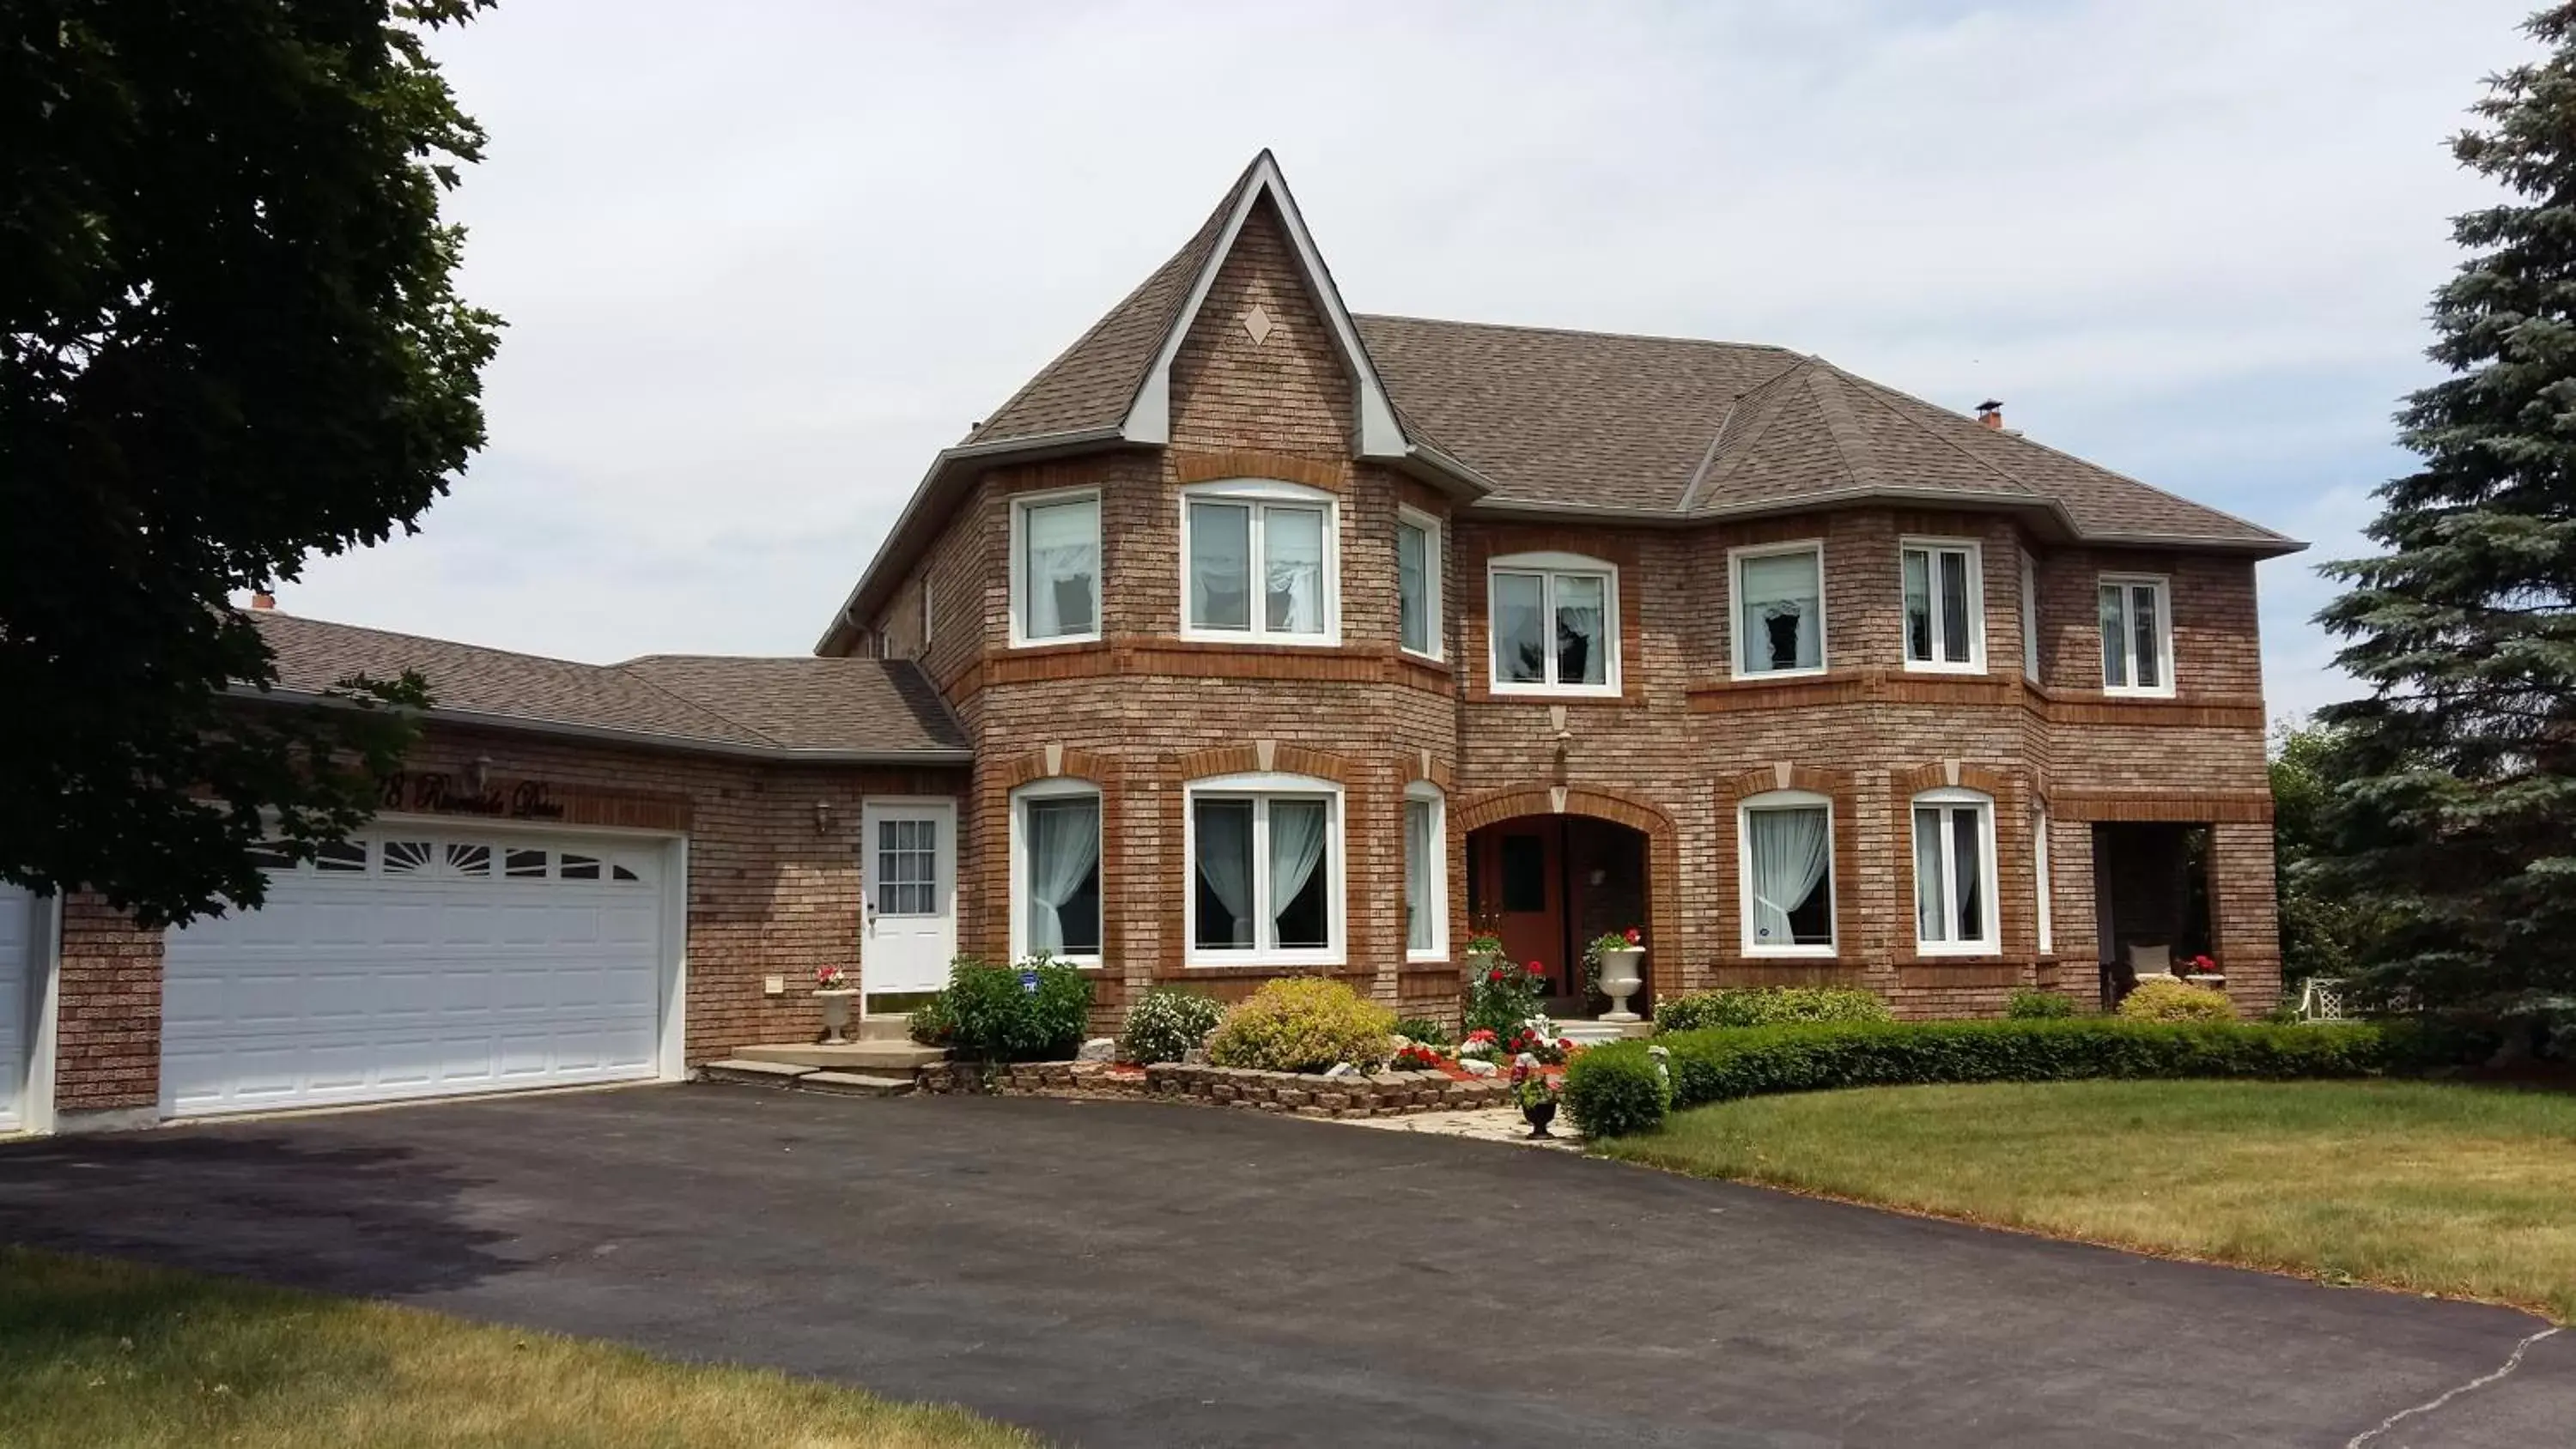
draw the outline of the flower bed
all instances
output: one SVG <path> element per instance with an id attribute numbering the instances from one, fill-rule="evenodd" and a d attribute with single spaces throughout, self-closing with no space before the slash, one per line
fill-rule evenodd
<path id="1" fill-rule="evenodd" d="M 1146 1098 L 1181 1100 L 1314 1117 L 1388 1116 L 1439 1110 L 1469 1110 L 1510 1105 L 1512 1089 L 1502 1077 L 1476 1077 L 1454 1068 L 1438 1071 L 1396 1071 L 1338 1076 L 1162 1062 L 1140 1068 L 1123 1064 L 1069 1062 L 992 1064 L 950 1061 L 922 1067 L 916 1075 L 918 1091 L 935 1094 L 986 1093 L 1009 1095 Z"/>

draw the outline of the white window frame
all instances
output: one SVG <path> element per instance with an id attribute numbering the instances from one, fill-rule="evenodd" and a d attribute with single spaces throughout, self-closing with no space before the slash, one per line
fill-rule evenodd
<path id="1" fill-rule="evenodd" d="M 1622 692 L 1619 567 L 1608 561 L 1576 553 L 1543 551 L 1504 555 L 1487 560 L 1487 666 L 1489 691 L 1494 695 L 1593 698 L 1617 698 Z M 1556 609 L 1556 579 L 1566 576 L 1598 577 L 1604 582 L 1604 682 L 1598 685 L 1556 683 L 1557 659 L 1552 638 Z M 1507 680 L 1499 664 L 1500 639 L 1497 624 L 1497 583 L 1503 576 L 1536 576 L 1542 580 L 1541 615 L 1552 635 L 1544 657 L 1546 678 L 1540 681 Z"/>
<path id="2" fill-rule="evenodd" d="M 2158 651 L 2159 685 L 2145 688 L 2131 683 L 2114 685 L 2105 674 L 2102 691 L 2109 696 L 2169 698 L 2176 694 L 2169 575 L 2138 573 L 2099 573 L 2094 597 L 2095 615 L 2095 650 L 2099 656 L 2099 593 L 2102 588 L 2116 586 L 2120 589 L 2123 636 L 2130 652 L 2130 679 L 2135 680 L 2133 596 L 2131 591 L 2138 587 L 2153 587 L 2156 613 L 2154 633 Z"/>
<path id="3" fill-rule="evenodd" d="M 1974 674 L 1988 672 L 1981 541 L 1975 539 L 1932 536 L 1906 536 L 1899 539 L 1899 572 L 1900 649 L 1910 651 L 1910 626 L 1903 622 L 1904 558 L 1909 551 L 1927 554 L 1927 580 L 1930 590 L 1932 659 L 1917 661 L 1907 651 L 1903 665 L 1908 672 Z M 1938 561 L 1943 552 L 1965 554 L 1967 565 L 1967 594 L 1968 658 L 1964 663 L 1940 658 L 1946 640 L 1940 605 Z"/>
<path id="4" fill-rule="evenodd" d="M 2038 952 L 2043 955 L 2054 954 L 2052 882 L 2048 816 L 2043 808 L 2034 814 L 2033 839 L 2033 860 L 2036 901 L 2036 936 Z"/>
<path id="5" fill-rule="evenodd" d="M 1438 518 L 1400 504 L 1398 511 L 1399 532 L 1397 537 L 1398 599 L 1397 639 L 1401 652 L 1437 662 L 1445 656 L 1445 619 L 1442 612 L 1445 565 L 1445 530 Z M 1425 585 L 1424 612 L 1428 636 L 1428 650 L 1418 650 L 1404 643 L 1402 635 L 1400 592 L 1401 586 L 1401 528 L 1416 528 L 1426 535 Z"/>
<path id="6" fill-rule="evenodd" d="M 1341 644 L 1339 499 L 1324 490 L 1277 480 L 1238 478 L 1193 484 L 1180 489 L 1179 554 L 1180 590 L 1180 637 L 1187 640 L 1329 648 Z M 1216 502 L 1248 507 L 1251 514 L 1248 536 L 1249 594 L 1247 628 L 1237 629 L 1199 625 L 1192 618 L 1191 558 L 1192 544 L 1191 504 L 1195 502 Z M 1322 512 L 1322 549 L 1323 631 L 1312 634 L 1269 630 L 1266 621 L 1265 542 L 1268 505 L 1281 505 Z"/>
<path id="7" fill-rule="evenodd" d="M 1184 962 L 1186 967 L 1272 966 L 1336 966 L 1344 964 L 1348 948 L 1345 888 L 1347 869 L 1344 789 L 1333 781 L 1279 772 L 1257 772 L 1191 781 L 1184 788 Z M 1282 796 L 1321 798 L 1327 801 L 1327 945 L 1319 948 L 1263 947 L 1261 937 L 1275 930 L 1269 895 L 1269 837 L 1267 801 Z M 1255 944 L 1251 949 L 1203 948 L 1197 943 L 1196 920 L 1197 875 L 1196 806 L 1205 798 L 1254 800 L 1252 908 L 1255 914 Z"/>
<path id="8" fill-rule="evenodd" d="M 1839 952 L 1839 912 L 1842 901 L 1835 869 L 1837 821 L 1831 798 L 1818 792 L 1790 789 L 1765 792 L 1741 799 L 1738 812 L 1737 866 L 1741 947 L 1745 956 L 1831 958 Z M 1754 901 L 1750 820 L 1756 812 L 1791 808 L 1804 809 L 1822 808 L 1826 814 L 1827 860 L 1826 886 L 1829 893 L 1828 931 L 1832 939 L 1823 944 L 1766 944 L 1757 942 L 1754 927 Z"/>
<path id="9" fill-rule="evenodd" d="M 1096 488 L 1076 488 L 1018 494 L 1010 499 L 1009 530 L 1009 644 L 1017 649 L 1099 642 L 1105 615 L 1107 561 L 1101 491 Z M 1088 500 L 1095 509 L 1095 568 L 1092 625 L 1090 632 L 1030 638 L 1025 631 L 1028 601 L 1025 554 L 1027 513 L 1030 508 Z"/>
<path id="10" fill-rule="evenodd" d="M 1729 624 L 1731 678 L 1738 680 L 1773 681 L 1818 677 L 1827 673 L 1831 665 L 1830 618 L 1831 612 L 1824 566 L 1824 540 L 1818 537 L 1780 543 L 1740 546 L 1728 550 L 1729 577 L 1726 605 Z M 1819 662 L 1815 667 L 1780 670 L 1748 670 L 1743 625 L 1743 565 L 1747 560 L 1803 553 L 1812 554 L 1816 561 L 1818 584 Z"/>
<path id="11" fill-rule="evenodd" d="M 2020 624 L 2022 635 L 2022 653 L 2024 676 L 2030 683 L 2040 683 L 2042 678 L 2036 564 L 2034 556 L 2025 549 L 2019 552 Z"/>
<path id="12" fill-rule="evenodd" d="M 1097 828 L 1102 832 L 1100 866 L 1106 886 L 1106 813 L 1099 784 L 1087 779 L 1067 776 L 1042 779 L 1022 785 L 1011 792 L 1008 831 L 1009 949 L 1013 962 L 1030 959 L 1025 909 L 1029 898 L 1028 805 L 1036 800 L 1088 797 L 1095 801 Z M 1054 959 L 1088 970 L 1102 967 L 1108 936 L 1109 895 L 1104 887 L 1099 896 L 1101 950 L 1087 954 L 1065 954 Z"/>
<path id="13" fill-rule="evenodd" d="M 2002 908 L 1998 893 L 1995 800 L 1983 792 L 1957 787 L 1944 787 L 1920 792 L 1909 800 L 1907 810 L 1907 851 L 1909 890 L 1905 900 L 1909 918 L 1915 925 L 1917 955 L 1926 956 L 1992 955 L 2000 952 Z M 1980 897 L 1986 904 L 1983 937 L 1972 940 L 1957 940 L 1956 889 L 1945 890 L 1940 900 L 1951 940 L 1923 940 L 1917 910 L 1920 890 L 1916 811 L 1925 808 L 1949 811 L 1965 808 L 1975 810 L 1979 823 L 1981 864 Z M 1955 833 L 1945 824 L 1939 834 L 1944 883 L 1956 881 Z"/>
<path id="14" fill-rule="evenodd" d="M 1431 811 L 1431 860 L 1426 864 L 1433 877 L 1431 939 L 1429 947 L 1415 948 L 1410 943 L 1409 920 L 1406 935 L 1406 959 L 1410 962 L 1445 962 L 1448 958 L 1448 862 L 1445 797 L 1438 787 L 1425 780 L 1409 783 L 1403 796 L 1407 810 L 1415 803 L 1428 803 Z M 1405 861 L 1409 882 L 1412 865 L 1409 855 Z"/>
<path id="15" fill-rule="evenodd" d="M 920 601 L 919 642 L 916 657 L 926 657 L 932 641 L 935 610 L 931 576 L 925 571 L 920 581 Z"/>

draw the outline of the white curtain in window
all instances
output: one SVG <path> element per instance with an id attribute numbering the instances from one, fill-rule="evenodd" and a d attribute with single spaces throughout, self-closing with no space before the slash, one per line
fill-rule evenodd
<path id="1" fill-rule="evenodd" d="M 1027 557 L 1023 568 L 1028 615 L 1024 628 L 1027 637 L 1040 638 L 1091 632 L 1096 626 L 1096 592 L 1099 550 L 1097 502 L 1088 501 L 1032 506 L 1025 511 L 1023 521 Z"/>
<path id="2" fill-rule="evenodd" d="M 1027 942 L 1032 953 L 1060 954 L 1065 946 L 1061 909 L 1090 880 L 1099 860 L 1099 816 L 1097 799 L 1031 801 L 1027 810 L 1028 837 L 1028 881 L 1031 898 Z"/>
<path id="3" fill-rule="evenodd" d="M 2129 687 L 2133 684 L 2128 666 L 2122 589 L 2116 585 L 2105 585 L 2100 588 L 2100 628 L 2103 662 L 2103 676 L 2106 686 Z"/>
<path id="4" fill-rule="evenodd" d="M 1957 908 L 1955 918 L 1957 940 L 1978 941 L 1986 937 L 1982 896 L 1983 870 L 1981 843 L 1981 814 L 1976 809 L 1960 808 L 1947 811 L 1954 839 L 1953 863 Z"/>
<path id="5" fill-rule="evenodd" d="M 1198 628 L 1250 629 L 1251 621 L 1250 509 L 1244 506 L 1195 502 L 1190 505 L 1190 549 L 1191 625 Z"/>
<path id="6" fill-rule="evenodd" d="M 1266 510 L 1263 520 L 1266 590 L 1266 628 L 1272 631 L 1310 634 L 1324 632 L 1324 513 L 1318 509 L 1272 507 Z"/>
<path id="7" fill-rule="evenodd" d="M 1434 948 L 1435 894 L 1441 883 L 1435 879 L 1433 826 L 1434 806 L 1429 800 L 1410 799 L 1405 802 L 1405 840 L 1407 931 L 1407 949 L 1420 951 Z"/>
<path id="8" fill-rule="evenodd" d="M 1934 942 L 1948 940 L 1943 904 L 1946 892 L 1942 867 L 1942 812 L 1929 808 L 1918 808 L 1914 814 L 1915 891 L 1919 940 Z"/>
<path id="9" fill-rule="evenodd" d="M 1273 800 L 1269 806 L 1270 866 L 1270 907 L 1275 937 L 1278 917 L 1298 899 L 1322 859 L 1325 847 L 1327 808 L 1323 802 L 1311 800 Z"/>
<path id="10" fill-rule="evenodd" d="M 1902 557 L 1903 600 L 1906 618 L 1906 639 L 1907 659 L 1927 663 L 1932 658 L 1932 616 L 1930 566 L 1930 553 L 1922 550 L 1906 550 Z"/>
<path id="11" fill-rule="evenodd" d="M 1196 848 L 1198 874 L 1233 920 L 1231 946 L 1254 946 L 1252 906 L 1252 808 L 1243 802 L 1204 802 L 1196 809 Z"/>
<path id="12" fill-rule="evenodd" d="M 1740 572 L 1743 593 L 1741 630 L 1748 657 L 1747 672 L 1821 667 L 1821 595 L 1817 555 L 1804 552 L 1743 559 Z"/>
<path id="13" fill-rule="evenodd" d="M 1966 663 L 1971 659 L 1971 623 L 1969 609 L 1969 555 L 1963 551 L 1942 551 L 1935 556 L 1939 571 L 1943 630 L 1942 655 L 1945 662 Z"/>
<path id="14" fill-rule="evenodd" d="M 1533 683 L 1545 681 L 1547 629 L 1544 614 L 1544 578 L 1530 574 L 1497 574 L 1494 579 L 1494 668 L 1498 678 L 1515 683 Z"/>
<path id="15" fill-rule="evenodd" d="M 1606 682 L 1605 615 L 1606 583 L 1598 576 L 1556 575 L 1553 579 L 1555 594 L 1558 684 L 1602 684 Z"/>
<path id="16" fill-rule="evenodd" d="M 1781 945 L 1794 943 L 1789 914 L 1804 904 L 1825 876 L 1829 865 L 1828 812 L 1821 808 L 1759 809 L 1748 814 L 1753 921 L 1756 944 Z"/>
<path id="17" fill-rule="evenodd" d="M 2130 591 L 2136 685 L 2143 689 L 2161 688 L 2160 667 L 2162 650 L 2158 640 L 2157 590 L 2151 585 L 2135 585 Z"/>

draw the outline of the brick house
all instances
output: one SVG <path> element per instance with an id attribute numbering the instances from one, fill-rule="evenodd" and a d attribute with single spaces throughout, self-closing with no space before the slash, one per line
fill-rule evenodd
<path id="1" fill-rule="evenodd" d="M 1 1057 L 25 1084 L 1 1125 L 133 1122 L 201 1112 L 674 1074 L 746 1043 L 811 1034 L 804 984 L 826 963 L 857 972 L 876 1011 L 940 984 L 952 952 L 1012 959 L 1045 950 L 1097 972 L 1100 1025 L 1161 983 L 1233 996 L 1284 972 L 1326 972 L 1411 1013 L 1455 1016 L 1463 943 L 1488 928 L 1579 1014 L 1582 942 L 1628 924 L 1646 932 L 1650 998 L 1733 984 L 1858 984 L 1910 1015 L 1993 1014 L 2016 987 L 2098 998 L 2109 963 L 2211 954 L 2242 1012 L 2267 1008 L 2279 988 L 2254 565 L 2300 544 L 2019 437 L 1783 348 L 1351 315 L 1266 152 L 1176 255 L 933 465 L 808 660 L 672 658 L 582 666 L 263 613 L 292 702 L 353 671 L 422 668 L 438 697 L 421 755 L 354 856 L 281 873 L 280 906 L 167 934 L 139 933 L 89 902 L 0 897 Z"/>

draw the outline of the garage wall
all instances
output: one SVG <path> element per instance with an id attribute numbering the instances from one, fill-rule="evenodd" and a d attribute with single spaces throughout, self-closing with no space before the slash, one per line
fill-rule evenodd
<path id="1" fill-rule="evenodd" d="M 865 973 L 859 954 L 861 885 L 857 852 L 861 802 L 868 794 L 956 796 L 964 786 L 963 769 L 789 766 L 568 742 L 508 732 L 433 727 L 408 764 L 413 774 L 443 772 L 460 781 L 479 758 L 491 780 L 542 782 L 567 809 L 562 824 L 684 829 L 689 838 L 685 1056 L 694 1065 L 747 1043 L 810 1035 L 816 1018 L 802 987 L 826 961 Z M 150 1118 L 158 1107 L 161 1044 L 161 932 L 140 930 L 95 897 L 81 893 L 65 901 L 55 1103 L 61 1113 Z M 761 988 L 769 973 L 788 977 L 789 995 L 770 999 Z"/>

